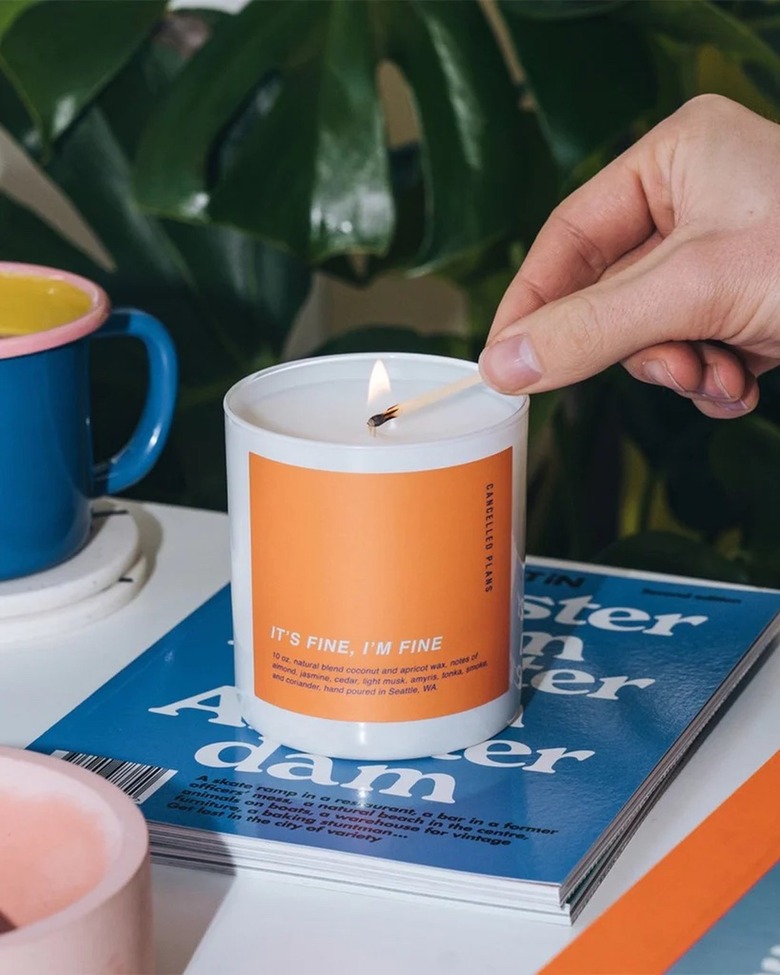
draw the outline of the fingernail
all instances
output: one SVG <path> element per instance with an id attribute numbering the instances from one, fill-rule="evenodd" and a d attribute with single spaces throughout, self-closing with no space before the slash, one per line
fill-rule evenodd
<path id="1" fill-rule="evenodd" d="M 479 365 L 483 375 L 493 387 L 506 392 L 517 392 L 537 381 L 543 374 L 528 334 L 520 334 L 497 342 L 484 349 L 479 360 Z"/>
<path id="2" fill-rule="evenodd" d="M 707 396 L 697 395 L 691 397 L 692 401 L 699 407 L 703 404 L 710 407 L 715 407 L 719 410 L 741 414 L 749 412 L 753 409 L 744 399 L 733 401 L 725 401 Z"/>
<path id="3" fill-rule="evenodd" d="M 642 369 L 645 376 L 651 383 L 673 389 L 679 391 L 683 391 L 679 383 L 677 383 L 666 365 L 662 360 L 656 359 L 647 360 L 642 363 Z"/>
<path id="4" fill-rule="evenodd" d="M 720 374 L 716 366 L 709 366 L 705 370 L 702 382 L 697 392 L 703 396 L 715 402 L 722 403 L 725 401 L 730 402 L 734 400 L 733 395 L 728 392 L 724 385 Z"/>
<path id="5" fill-rule="evenodd" d="M 752 408 L 742 399 L 736 401 L 726 402 L 718 401 L 718 406 L 722 409 L 735 412 L 743 412 L 748 411 Z"/>

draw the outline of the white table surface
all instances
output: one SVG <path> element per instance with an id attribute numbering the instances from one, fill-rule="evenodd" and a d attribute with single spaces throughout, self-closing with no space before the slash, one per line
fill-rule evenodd
<path id="1" fill-rule="evenodd" d="M 486 975 L 511 971 L 515 975 L 532 974 L 607 907 L 780 747 L 780 652 L 775 652 L 709 735 L 652 810 L 573 927 L 523 920 L 511 911 L 436 900 L 322 888 L 297 880 L 252 871 L 229 875 L 158 865 L 153 868 L 156 943 L 159 975 L 247 975 L 266 972 L 310 971 L 343 975 Z M 226 515 L 153 504 L 129 504 L 142 529 L 143 546 L 153 562 L 150 578 L 135 600 L 110 618 L 74 633 L 0 651 L 0 743 L 17 746 L 30 742 L 225 583 L 230 576 Z"/>

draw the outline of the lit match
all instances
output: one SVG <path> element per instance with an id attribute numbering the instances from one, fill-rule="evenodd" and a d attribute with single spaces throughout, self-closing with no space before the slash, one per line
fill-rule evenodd
<path id="1" fill-rule="evenodd" d="M 430 391 L 394 405 L 382 412 L 374 415 L 368 419 L 367 424 L 370 432 L 374 434 L 377 428 L 398 417 L 418 410 L 473 387 L 482 380 L 478 371 L 457 381 Z"/>

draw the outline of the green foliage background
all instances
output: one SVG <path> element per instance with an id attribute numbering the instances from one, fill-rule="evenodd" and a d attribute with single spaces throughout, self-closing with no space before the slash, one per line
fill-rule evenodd
<path id="1" fill-rule="evenodd" d="M 166 8 L 162 0 L 9 0 L 0 5 L 0 123 L 82 212 L 117 264 L 105 271 L 13 199 L 0 196 L 0 258 L 60 266 L 87 275 L 105 286 L 115 303 L 140 306 L 160 316 L 174 335 L 181 361 L 182 387 L 173 434 L 162 461 L 135 493 L 144 498 L 211 507 L 225 505 L 221 396 L 237 378 L 278 360 L 316 270 L 361 285 L 386 272 L 443 276 L 465 290 L 473 324 L 468 336 L 422 336 L 389 322 L 333 339 L 322 351 L 409 349 L 476 358 L 495 305 L 544 219 L 556 202 L 664 116 L 698 92 L 719 91 L 773 118 L 780 108 L 780 8 L 776 0 L 710 2 L 699 0 L 467 0 L 254 0 L 236 14 Z M 780 586 L 780 378 L 764 376 L 759 414 L 729 423 L 709 421 L 668 391 L 633 382 L 617 368 L 565 392 L 533 397 L 528 549 L 536 554 L 604 562 Z M 123 441 L 134 422 L 145 381 L 145 365 L 131 344 L 121 357 L 95 357 L 97 449 L 104 454 Z M 418 143 L 390 150 L 376 76 L 384 61 L 394 62 L 411 89 L 421 135 Z M 509 62 L 520 64 L 522 83 L 513 78 Z"/>

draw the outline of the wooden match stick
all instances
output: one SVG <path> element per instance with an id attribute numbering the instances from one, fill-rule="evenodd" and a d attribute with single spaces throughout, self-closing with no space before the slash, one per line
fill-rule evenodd
<path id="1" fill-rule="evenodd" d="M 433 404 L 476 385 L 481 381 L 481 376 L 478 371 L 450 384 L 445 385 L 396 404 L 383 411 L 370 417 L 367 422 L 369 429 L 372 433 L 379 427 L 389 421 L 403 414 L 407 414 Z"/>

